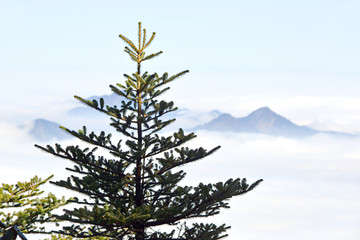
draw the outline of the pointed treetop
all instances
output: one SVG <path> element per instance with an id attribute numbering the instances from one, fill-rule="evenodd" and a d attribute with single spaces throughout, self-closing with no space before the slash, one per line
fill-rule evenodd
<path id="1" fill-rule="evenodd" d="M 142 25 L 140 21 L 138 24 L 138 46 L 134 46 L 136 45 L 130 40 L 126 37 L 121 34 L 118 36 L 129 45 L 125 47 L 125 52 L 128 53 L 132 60 L 133 60 L 139 64 L 143 61 L 148 60 L 161 54 L 162 52 L 163 51 L 156 52 L 158 53 L 153 53 L 146 56 L 144 51 L 151 43 L 155 37 L 156 33 L 154 31 L 152 34 L 151 38 L 146 43 L 146 29 L 142 29 Z"/>

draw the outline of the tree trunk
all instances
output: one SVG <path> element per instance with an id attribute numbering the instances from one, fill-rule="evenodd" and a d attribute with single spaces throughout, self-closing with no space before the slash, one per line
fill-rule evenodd
<path id="1" fill-rule="evenodd" d="M 136 240 L 144 240 L 145 238 L 144 226 L 141 224 L 138 225 L 140 226 L 136 226 Z"/>

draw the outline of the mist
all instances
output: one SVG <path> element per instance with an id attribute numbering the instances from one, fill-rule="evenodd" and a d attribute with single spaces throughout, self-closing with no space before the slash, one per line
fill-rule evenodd
<path id="1" fill-rule="evenodd" d="M 209 182 L 224 181 L 229 178 L 246 177 L 249 183 L 261 178 L 265 180 L 257 188 L 245 195 L 231 200 L 231 209 L 223 211 L 218 218 L 218 222 L 224 222 L 232 226 L 229 239 L 284 239 L 358 239 L 360 235 L 359 225 L 360 217 L 360 208 L 359 204 L 360 196 L 360 164 L 359 160 L 360 156 L 360 138 L 340 138 L 322 134 L 300 140 L 272 137 L 255 134 L 216 134 L 203 131 L 198 133 L 199 136 L 194 145 L 216 146 L 218 144 L 222 145 L 221 149 L 210 157 L 185 168 L 188 174 L 189 182 Z"/>
<path id="2" fill-rule="evenodd" d="M 360 219 L 360 174 L 360 151 L 358 147 L 360 143 L 360 138 L 352 137 L 343 137 L 321 134 L 301 139 L 292 139 L 255 134 L 218 133 L 203 131 L 196 132 L 198 137 L 189 143 L 190 147 L 204 147 L 208 149 L 221 145 L 220 149 L 209 157 L 188 165 L 183 168 L 188 174 L 182 184 L 196 185 L 200 182 L 207 183 L 214 183 L 232 178 L 246 178 L 250 184 L 258 179 L 265 179 L 257 188 L 243 196 L 236 197 L 230 201 L 231 208 L 221 211 L 220 215 L 202 220 L 208 222 L 223 223 L 232 226 L 227 239 L 234 240 L 241 238 L 246 240 L 259 239 L 326 239 L 330 240 L 341 239 L 358 239 L 360 235 L 359 225 Z M 1 166 L 0 170 L 1 182 L 14 183 L 19 180 L 23 181 L 37 175 L 43 178 L 55 173 L 54 179 L 63 179 L 70 174 L 65 171 L 65 167 L 72 166 L 72 163 L 51 156 L 33 147 L 35 142 L 27 134 L 27 129 L 21 128 L 14 124 L 0 122 L 1 135 L 0 142 Z M 72 196 L 70 193 L 49 184 L 44 188 L 58 195 Z M 59 142 L 64 146 L 77 143 L 75 139 Z"/>

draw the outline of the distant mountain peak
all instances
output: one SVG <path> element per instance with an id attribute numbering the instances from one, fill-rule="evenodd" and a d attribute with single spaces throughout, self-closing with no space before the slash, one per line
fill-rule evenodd
<path id="1" fill-rule="evenodd" d="M 243 132 L 259 133 L 276 136 L 297 137 L 301 137 L 310 136 L 318 132 L 308 127 L 303 126 L 299 126 L 293 123 L 289 120 L 283 117 L 272 111 L 269 107 L 265 106 L 258 109 L 254 111 L 245 117 L 236 118 L 226 113 L 222 114 L 208 123 L 198 127 L 195 129 L 204 129 L 212 131 L 220 131 Z"/>
<path id="2" fill-rule="evenodd" d="M 29 135 L 35 139 L 39 141 L 47 141 L 53 139 L 61 140 L 66 139 L 71 137 L 59 128 L 60 124 L 44 119 L 35 119 L 33 128 L 29 131 Z"/>
<path id="3" fill-rule="evenodd" d="M 281 116 L 277 114 L 268 107 L 264 106 L 266 107 L 262 107 L 254 111 L 247 116 L 250 117 L 257 117 L 266 116 L 281 117 Z"/>
<path id="4" fill-rule="evenodd" d="M 262 107 L 252 112 L 270 112 L 274 113 L 269 107 L 265 106 L 263 107 Z"/>

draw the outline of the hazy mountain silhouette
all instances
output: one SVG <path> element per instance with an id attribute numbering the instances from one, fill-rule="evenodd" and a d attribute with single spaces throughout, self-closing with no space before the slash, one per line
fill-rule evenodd
<path id="1" fill-rule="evenodd" d="M 339 132 L 323 131 L 318 131 L 306 126 L 300 126 L 294 123 L 282 116 L 274 112 L 269 107 L 263 107 L 256 110 L 245 117 L 236 118 L 227 113 L 222 113 L 216 110 L 206 113 L 193 114 L 190 110 L 184 109 L 171 113 L 169 118 L 178 118 L 183 123 L 189 120 L 192 122 L 199 122 L 210 121 L 191 129 L 191 131 L 202 130 L 224 132 L 247 133 L 257 133 L 275 136 L 279 136 L 295 138 L 299 138 L 311 136 L 320 133 L 324 133 L 341 136 L 355 136 L 353 135 Z M 59 124 L 43 119 L 36 119 L 34 122 L 34 127 L 29 133 L 33 138 L 39 141 L 44 141 L 52 139 L 63 140 L 71 137 L 59 128 Z M 78 107 L 67 112 L 73 116 L 75 116 L 96 122 L 101 121 L 103 115 L 88 107 Z M 105 104 L 112 106 L 118 104 L 123 100 L 116 95 L 112 94 L 113 95 L 95 96 L 87 99 L 100 99 L 100 97 L 104 98 Z M 90 114 L 97 114 L 90 117 Z"/>
<path id="2" fill-rule="evenodd" d="M 29 135 L 35 139 L 35 140 L 42 141 L 47 141 L 53 139 L 62 140 L 67 139 L 72 137 L 66 133 L 61 129 L 58 127 L 60 126 L 58 123 L 54 122 L 44 119 L 36 119 L 34 122 L 34 127 L 29 131 Z"/>
<path id="3" fill-rule="evenodd" d="M 245 117 L 236 118 L 228 114 L 222 114 L 216 118 L 209 122 L 201 126 L 196 127 L 194 130 L 198 130 L 202 129 L 210 131 L 218 131 L 239 132 L 258 133 L 270 135 L 274 136 L 295 137 L 304 137 L 314 135 L 320 132 L 305 126 L 300 126 L 293 123 L 289 120 L 277 114 L 267 107 L 263 107 L 251 113 Z"/>

